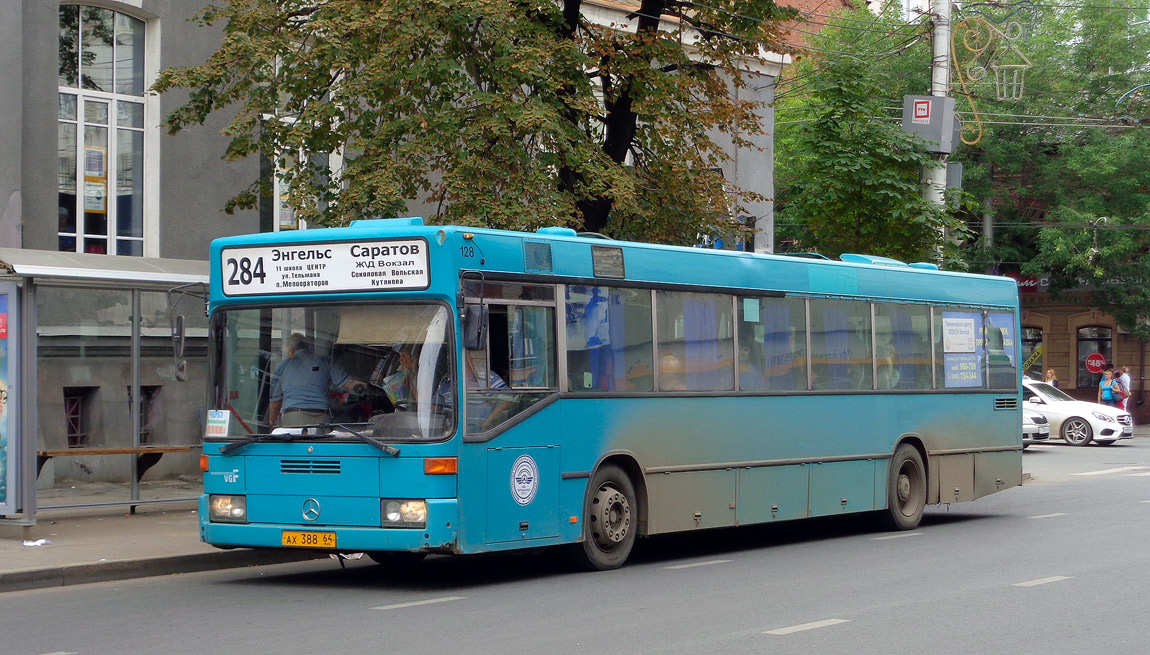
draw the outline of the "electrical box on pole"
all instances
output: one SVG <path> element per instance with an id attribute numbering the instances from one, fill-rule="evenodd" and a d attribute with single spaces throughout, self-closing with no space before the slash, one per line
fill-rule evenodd
<path id="1" fill-rule="evenodd" d="M 902 127 L 905 132 L 918 136 L 928 143 L 928 151 L 938 154 L 952 154 L 960 144 L 961 123 L 955 116 L 955 98 L 944 96 L 904 96 Z"/>

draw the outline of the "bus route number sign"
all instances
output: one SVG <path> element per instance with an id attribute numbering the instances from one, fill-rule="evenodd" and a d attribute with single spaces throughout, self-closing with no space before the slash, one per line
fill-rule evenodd
<path id="1" fill-rule="evenodd" d="M 326 292 L 411 290 L 427 289 L 430 280 L 427 242 L 422 239 L 362 241 L 226 248 L 220 254 L 221 284 L 225 296 L 268 295 Z"/>

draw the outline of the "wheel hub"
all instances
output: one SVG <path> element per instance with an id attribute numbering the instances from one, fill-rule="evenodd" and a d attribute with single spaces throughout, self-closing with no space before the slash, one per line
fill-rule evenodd
<path id="1" fill-rule="evenodd" d="M 897 493 L 900 504 L 905 504 L 910 497 L 911 493 L 911 486 L 910 477 L 904 473 L 899 475 L 896 484 Z"/>
<path id="2" fill-rule="evenodd" d="M 612 487 L 606 486 L 599 489 L 592 501 L 594 511 L 591 516 L 593 523 L 592 527 L 595 540 L 599 545 L 606 547 L 612 547 L 624 541 L 629 533 L 631 509 L 627 498 L 620 492 Z"/>

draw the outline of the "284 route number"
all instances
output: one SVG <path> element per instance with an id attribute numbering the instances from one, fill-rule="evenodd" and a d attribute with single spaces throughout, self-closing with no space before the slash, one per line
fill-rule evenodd
<path id="1" fill-rule="evenodd" d="M 229 268 L 228 279 L 228 285 L 239 285 L 246 286 L 251 284 L 257 278 L 262 285 L 264 283 L 266 276 L 262 257 L 257 257 L 254 262 L 246 257 L 238 259 L 228 258 L 225 265 Z"/>

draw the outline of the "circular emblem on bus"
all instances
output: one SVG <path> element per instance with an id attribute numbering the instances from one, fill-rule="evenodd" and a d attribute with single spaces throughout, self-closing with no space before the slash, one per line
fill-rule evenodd
<path id="1" fill-rule="evenodd" d="M 523 506 L 530 504 L 537 493 L 538 485 L 538 468 L 533 458 L 527 455 L 522 455 L 515 462 L 512 469 L 510 484 L 513 497 L 516 503 Z"/>
<path id="2" fill-rule="evenodd" d="M 302 515 L 304 519 L 310 522 L 314 522 L 319 518 L 321 510 L 319 502 L 314 498 L 309 498 L 303 502 Z"/>

